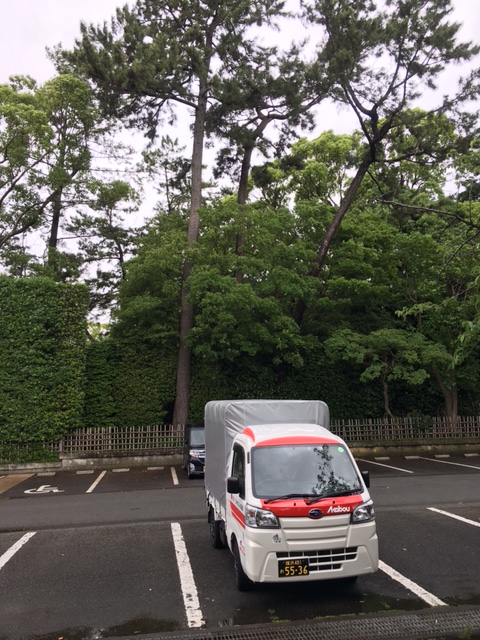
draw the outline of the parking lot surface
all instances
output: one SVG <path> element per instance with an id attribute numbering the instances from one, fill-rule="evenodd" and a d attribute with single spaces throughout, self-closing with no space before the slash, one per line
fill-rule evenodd
<path id="1" fill-rule="evenodd" d="M 396 615 L 396 628 L 415 638 L 415 631 L 432 633 L 427 612 L 439 612 L 436 619 L 444 621 L 434 637 L 475 630 L 480 598 L 480 456 L 457 456 L 443 457 L 380 458 L 358 461 L 361 469 L 371 471 L 371 493 L 376 504 L 381 566 L 378 573 L 360 578 L 354 586 L 332 582 L 256 585 L 252 591 L 241 594 L 235 590 L 232 558 L 228 550 L 215 550 L 210 546 L 202 479 L 188 480 L 184 471 L 177 467 L 124 468 L 75 472 L 0 474 L 0 640 L 30 640 L 135 637 L 150 633 L 175 637 L 220 637 L 267 638 L 354 637 L 338 633 L 353 633 L 352 622 L 361 623 L 365 615 Z M 371 629 L 355 627 L 355 637 L 395 637 L 395 629 L 383 628 L 382 635 L 369 635 L 387 624 L 378 622 Z M 353 617 L 341 631 L 332 627 L 324 637 L 319 625 L 347 615 Z M 273 627 L 278 636 L 268 635 Z"/>

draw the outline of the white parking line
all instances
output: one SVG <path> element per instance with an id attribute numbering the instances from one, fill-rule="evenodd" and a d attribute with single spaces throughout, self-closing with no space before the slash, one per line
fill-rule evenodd
<path id="1" fill-rule="evenodd" d="M 14 556 L 16 552 L 30 540 L 37 532 L 29 532 L 22 537 L 3 554 L 0 558 L 0 571 L 4 567 L 9 560 Z"/>
<path id="2" fill-rule="evenodd" d="M 92 485 L 87 489 L 86 493 L 90 493 L 93 492 L 93 491 L 100 482 L 107 472 L 107 470 L 105 470 L 101 472 L 101 473 L 96 479 Z"/>
<path id="3" fill-rule="evenodd" d="M 393 466 L 380 463 L 365 459 L 357 459 L 360 461 L 388 468 L 404 472 L 413 474 L 415 472 L 401 468 L 400 468 Z"/>
<path id="4" fill-rule="evenodd" d="M 428 508 L 428 510 L 456 519 L 467 524 L 469 524 L 475 526 L 480 527 L 480 522 L 478 522 L 465 518 L 462 517 L 455 514 L 451 513 L 435 508 Z"/>
<path id="5" fill-rule="evenodd" d="M 412 581 L 381 561 L 379 561 L 379 569 L 401 584 L 431 606 L 448 606 L 447 604 Z"/>
<path id="6" fill-rule="evenodd" d="M 179 483 L 179 482 L 175 467 L 172 466 L 171 469 L 172 478 L 174 485 L 178 485 Z"/>
<path id="7" fill-rule="evenodd" d="M 421 456 L 421 459 L 428 460 L 434 462 L 445 464 L 447 464 L 464 467 L 474 469 L 480 471 L 480 466 L 469 465 L 461 463 L 457 463 L 449 461 L 443 460 L 435 459 L 424 457 Z"/>
<path id="8" fill-rule="evenodd" d="M 183 598 L 189 627 L 200 627 L 205 624 L 201 610 L 198 597 L 198 593 L 194 579 L 181 528 L 179 523 L 171 523 L 171 527 L 180 579 Z"/>

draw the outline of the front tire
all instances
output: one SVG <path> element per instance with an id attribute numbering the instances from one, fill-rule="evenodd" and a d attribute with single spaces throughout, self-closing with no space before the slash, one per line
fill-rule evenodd
<path id="1" fill-rule="evenodd" d="M 252 588 L 252 582 L 245 573 L 241 563 L 241 559 L 237 543 L 235 540 L 233 548 L 234 562 L 235 574 L 237 590 L 241 592 L 247 591 Z"/>

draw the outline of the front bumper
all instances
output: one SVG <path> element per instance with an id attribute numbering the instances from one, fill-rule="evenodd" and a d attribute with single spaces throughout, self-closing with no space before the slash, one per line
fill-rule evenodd
<path id="1" fill-rule="evenodd" d="M 246 527 L 243 541 L 239 545 L 244 571 L 253 582 L 303 582 L 354 577 L 375 572 L 378 567 L 378 542 L 375 521 L 352 525 L 338 524 L 338 526 L 330 526 L 320 536 L 321 531 L 297 528 L 298 539 L 289 540 L 288 530 L 278 529 L 263 530 Z M 307 558 L 308 575 L 281 577 L 279 573 L 279 563 L 294 563 L 301 558 Z M 329 518 L 329 525 L 334 525 L 334 520 L 346 520 L 343 516 Z"/>
<path id="2" fill-rule="evenodd" d="M 190 475 L 204 475 L 205 465 L 205 460 L 197 458 L 190 458 L 188 466 L 188 471 Z"/>

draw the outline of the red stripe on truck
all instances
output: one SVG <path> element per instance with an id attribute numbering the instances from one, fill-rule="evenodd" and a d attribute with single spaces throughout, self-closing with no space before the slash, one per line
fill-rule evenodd
<path id="1" fill-rule="evenodd" d="M 242 527 L 245 527 L 245 519 L 244 514 L 240 510 L 234 503 L 232 499 L 230 502 L 230 508 L 233 516 L 238 522 Z"/>
<path id="2" fill-rule="evenodd" d="M 322 499 L 307 506 L 307 500 L 298 498 L 286 500 L 280 500 L 266 504 L 264 499 L 261 500 L 262 508 L 270 511 L 280 518 L 291 517 L 309 517 L 310 510 L 317 510 L 322 512 L 320 517 L 342 515 L 352 513 L 356 507 L 363 503 L 362 496 L 357 495 L 353 496 L 348 496 L 326 499 Z"/>
<path id="3" fill-rule="evenodd" d="M 250 428 L 246 428 L 243 430 L 243 434 L 249 437 L 255 442 L 255 436 L 253 432 Z"/>
<path id="4" fill-rule="evenodd" d="M 263 446 L 297 445 L 303 445 L 308 444 L 312 445 L 321 444 L 339 444 L 337 440 L 311 436 L 286 436 L 262 441 L 257 444 L 258 447 Z"/>

